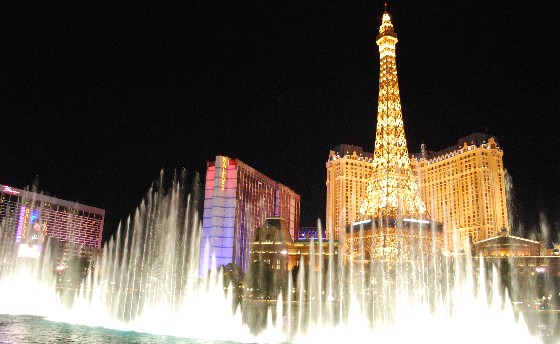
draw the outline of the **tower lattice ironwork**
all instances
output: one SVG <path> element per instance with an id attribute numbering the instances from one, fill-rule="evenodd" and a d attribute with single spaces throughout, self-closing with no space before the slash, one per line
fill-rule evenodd
<path id="1" fill-rule="evenodd" d="M 365 199 L 360 208 L 362 218 L 381 217 L 417 217 L 426 213 L 426 206 L 419 196 L 417 183 L 411 172 L 410 162 L 403 123 L 396 64 L 396 44 L 398 40 L 390 17 L 385 8 L 376 42 L 379 47 L 380 59 L 380 68 L 378 110 L 372 176 L 368 183 Z"/>

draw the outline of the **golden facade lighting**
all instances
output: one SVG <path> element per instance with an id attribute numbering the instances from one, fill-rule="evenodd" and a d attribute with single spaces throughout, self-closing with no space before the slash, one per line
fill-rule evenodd
<path id="1" fill-rule="evenodd" d="M 360 208 L 361 218 L 409 216 L 416 217 L 425 213 L 426 209 L 424 202 L 420 199 L 416 182 L 411 173 L 410 163 L 403 123 L 397 74 L 395 48 L 398 40 L 389 15 L 385 10 L 382 22 L 376 42 L 379 47 L 380 61 L 379 93 L 377 122 L 372 175 L 367 187 L 366 197 Z"/>
<path id="2" fill-rule="evenodd" d="M 326 164 L 327 174 L 327 181 L 326 228 L 327 239 L 332 237 L 335 240 L 339 240 L 340 235 L 345 231 L 346 226 L 356 221 L 360 218 L 360 207 L 366 195 L 367 182 L 372 174 L 372 168 L 373 154 L 368 152 L 363 152 L 361 147 L 349 145 L 339 145 L 330 151 L 329 158 Z"/>
<path id="3" fill-rule="evenodd" d="M 421 195 L 433 218 L 443 223 L 446 231 L 447 246 L 452 250 L 455 241 L 462 245 L 468 240 L 473 243 L 497 236 L 501 228 L 508 226 L 508 216 L 505 186 L 505 171 L 503 165 L 503 153 L 493 136 L 478 133 L 470 135 L 459 140 L 458 145 L 439 152 L 428 152 L 424 149 L 424 154 L 415 154 L 411 161 L 414 174 L 419 175 Z"/>

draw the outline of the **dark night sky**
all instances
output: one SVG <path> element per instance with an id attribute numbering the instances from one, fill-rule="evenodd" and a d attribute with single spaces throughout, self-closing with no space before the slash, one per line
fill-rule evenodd
<path id="1" fill-rule="evenodd" d="M 342 143 L 356 144 L 371 152 L 375 134 L 379 57 L 375 41 L 384 7 L 381 1 L 356 1 L 3 1 L 0 5 L 2 27 L 0 37 L 0 183 L 24 189 L 38 179 L 38 188 L 53 196 L 107 209 L 106 235 L 137 206 L 162 168 L 168 173 L 185 166 L 192 178 L 195 172 L 205 173 L 205 162 L 220 154 L 238 158 L 302 195 L 302 225 L 311 225 L 325 217 L 325 164 L 330 148 Z M 542 210 L 555 231 L 560 230 L 560 140 L 557 134 L 560 123 L 560 27 L 554 1 L 391 1 L 388 8 L 398 35 L 397 62 L 408 150 L 416 152 L 423 140 L 432 151 L 455 145 L 458 139 L 476 131 L 497 135 L 504 153 L 504 163 L 513 180 L 517 218 L 528 227 L 536 225 Z"/>

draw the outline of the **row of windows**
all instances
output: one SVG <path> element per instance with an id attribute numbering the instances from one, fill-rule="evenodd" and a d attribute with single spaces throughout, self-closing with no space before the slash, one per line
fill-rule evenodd
<path id="1" fill-rule="evenodd" d="M 503 186 L 503 174 L 501 156 L 491 151 L 485 151 L 476 150 L 449 160 L 415 168 L 414 172 L 422 175 L 419 185 L 429 211 L 436 212 L 439 219 L 443 219 L 445 211 L 446 221 L 458 224 L 479 226 L 482 222 L 508 224 L 505 209 L 505 196 Z M 328 176 L 327 187 L 335 192 L 329 192 L 327 197 L 328 207 L 334 216 L 329 224 L 338 226 L 342 207 L 341 202 L 345 204 L 346 212 L 344 217 L 348 220 L 355 216 L 352 211 L 348 211 L 350 206 L 358 206 L 365 194 L 366 180 L 370 177 L 371 165 L 355 161 L 345 161 L 334 168 L 330 163 L 327 168 Z M 481 199 L 489 200 L 491 197 L 496 205 L 483 206 L 483 213 L 479 212 Z M 478 229 L 472 229 L 471 234 L 477 232 L 476 237 L 488 234 L 484 232 L 478 234 Z M 488 168 L 498 169 L 497 173 L 490 176 Z M 497 218 L 487 215 L 496 211 Z M 344 184 L 337 178 L 344 177 Z M 485 186 L 481 192 L 478 191 L 481 185 Z M 438 206 L 432 207 L 431 202 Z"/>
<path id="2" fill-rule="evenodd" d="M 37 221 L 45 225 L 47 236 L 77 244 L 83 244 L 91 246 L 99 246 L 101 239 L 102 223 L 102 219 L 98 219 L 94 216 L 82 216 L 58 210 L 63 207 L 52 206 L 48 207 L 36 208 L 37 212 Z M 0 205 L 0 220 L 2 220 L 8 232 L 15 234 L 22 217 L 22 207 L 28 208 L 24 204 L 11 202 L 2 202 Z M 33 225 L 28 222 L 27 226 Z"/>
<path id="3" fill-rule="evenodd" d="M 235 219 L 233 229 L 236 234 L 235 251 L 232 257 L 236 263 L 242 266 L 246 265 L 249 254 L 249 243 L 252 239 L 254 228 L 261 226 L 267 217 L 278 216 L 285 218 L 288 222 L 290 233 L 296 236 L 295 230 L 299 225 L 300 200 L 298 195 L 290 189 L 274 181 L 254 170 L 246 168 L 239 168 L 237 171 L 236 200 L 235 214 L 231 214 Z M 213 184 L 214 180 L 208 180 L 207 185 L 211 183 Z"/>
<path id="4" fill-rule="evenodd" d="M 11 196 L 13 197 L 8 198 L 4 193 L 0 199 L 0 209 L 14 209 L 18 206 L 22 206 L 31 207 L 37 209 L 46 209 L 55 211 L 59 211 L 71 215 L 75 215 L 79 217 L 86 217 L 99 220 L 103 219 L 103 215 L 98 213 L 94 213 L 78 209 L 55 204 L 49 203 L 44 203 L 40 201 L 22 200 L 17 197 Z"/>

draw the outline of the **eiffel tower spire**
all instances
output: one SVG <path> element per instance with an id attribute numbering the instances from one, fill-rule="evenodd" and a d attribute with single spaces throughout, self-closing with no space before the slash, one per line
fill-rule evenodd
<path id="1" fill-rule="evenodd" d="M 403 123 L 396 65 L 396 44 L 398 40 L 390 17 L 385 6 L 382 21 L 376 41 L 379 47 L 380 65 L 378 110 L 372 175 L 368 185 L 365 199 L 361 206 L 360 211 L 362 218 L 382 217 L 418 217 L 427 211 L 425 205 L 419 197 L 417 184 L 412 174 Z"/>

